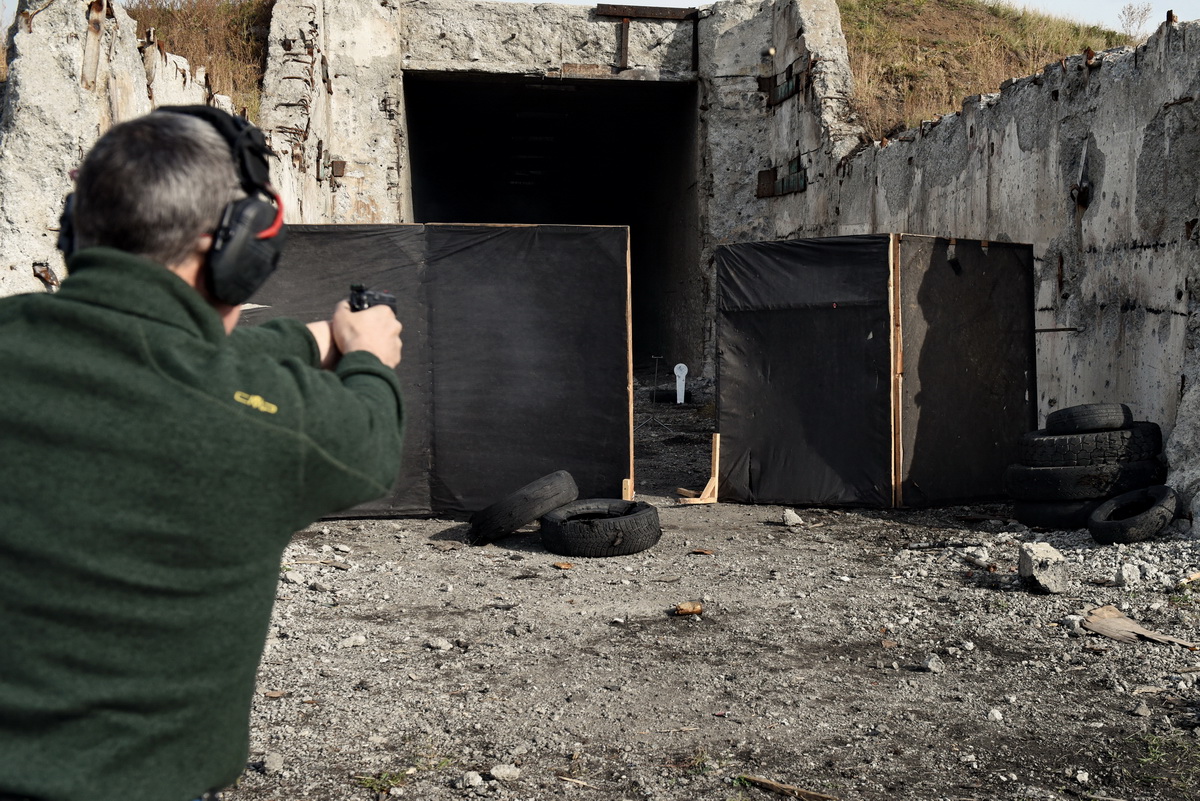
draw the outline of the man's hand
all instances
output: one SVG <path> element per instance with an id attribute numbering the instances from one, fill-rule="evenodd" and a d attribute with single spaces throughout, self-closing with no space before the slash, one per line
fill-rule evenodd
<path id="1" fill-rule="evenodd" d="M 402 346 L 400 335 L 402 326 L 388 305 L 378 305 L 356 312 L 350 310 L 348 301 L 343 300 L 338 303 L 330 323 L 333 343 L 342 354 L 358 351 L 367 351 L 379 358 L 385 365 L 394 368 L 400 363 Z"/>

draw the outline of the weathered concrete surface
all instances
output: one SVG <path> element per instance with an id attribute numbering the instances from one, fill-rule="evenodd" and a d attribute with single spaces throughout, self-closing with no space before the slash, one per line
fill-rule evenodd
<path id="1" fill-rule="evenodd" d="M 1197 219 L 1200 135 L 1194 98 L 1200 95 L 1200 24 L 1163 25 L 1143 46 L 1103 52 L 1090 64 L 1080 55 L 1049 66 L 1040 74 L 1007 83 L 998 94 L 967 99 L 961 110 L 884 143 L 859 144 L 838 92 L 793 99 L 822 123 L 818 138 L 798 117 L 778 116 L 772 164 L 783 165 L 799 151 L 821 148 L 805 161 L 814 185 L 806 192 L 773 199 L 767 216 L 772 222 L 771 239 L 894 231 L 1033 243 L 1037 276 L 1038 407 L 1043 415 L 1056 408 L 1087 402 L 1127 402 L 1139 419 L 1158 421 L 1171 436 L 1167 455 L 1174 457 L 1171 482 L 1191 496 L 1200 483 L 1200 465 L 1183 455 L 1199 449 L 1200 429 L 1196 415 L 1177 415 L 1183 397 L 1188 409 L 1200 405 L 1193 386 L 1198 367 L 1190 276 L 1200 250 Z M 1077 202 L 1082 187 L 1091 194 L 1090 203 Z"/>
<path id="2" fill-rule="evenodd" d="M 115 123 L 146 113 L 156 105 L 212 102 L 202 71 L 193 76 L 185 60 L 154 48 L 139 53 L 135 24 L 120 5 L 108 5 L 90 13 L 88 3 L 59 1 L 48 3 L 21 0 L 9 42 L 9 73 L 0 98 L 0 260 L 0 295 L 47 290 L 34 271 L 45 265 L 62 278 L 65 270 L 55 244 L 63 200 L 72 187 L 69 175 L 94 140 Z"/>
<path id="3" fill-rule="evenodd" d="M 617 71 L 620 19 L 596 17 L 590 7 L 421 0 L 405 3 L 325 3 L 321 0 L 281 0 L 273 11 L 261 123 L 283 158 L 278 182 L 288 202 L 287 221 L 295 223 L 396 223 L 413 222 L 403 72 L 484 73 L 557 77 L 600 77 L 627 80 L 692 80 L 692 22 L 635 19 L 630 25 L 628 70 Z"/>
<path id="4" fill-rule="evenodd" d="M 261 122 L 281 160 L 273 172 L 285 199 L 286 219 L 290 222 L 397 223 L 411 220 L 411 197 L 400 181 L 404 166 L 403 95 L 399 65 L 402 45 L 398 38 L 398 13 L 394 3 L 336 4 L 329 8 L 320 0 L 309 3 L 278 3 L 272 19 Z M 336 14 L 336 24 L 328 23 L 328 13 Z"/>
<path id="5" fill-rule="evenodd" d="M 180 56 L 168 52 L 160 46 L 151 45 L 142 47 L 142 60 L 145 71 L 148 95 L 152 107 L 172 105 L 205 105 L 214 98 L 207 82 L 206 69 L 201 66 L 192 71 L 188 61 Z"/>
<path id="6" fill-rule="evenodd" d="M 771 40 L 772 3 L 768 0 L 761 3 L 720 2 L 713 5 L 701 25 L 701 102 L 706 108 L 702 117 L 700 181 L 701 185 L 701 214 L 705 220 L 702 262 L 706 271 L 712 271 L 712 250 L 723 243 L 751 241 L 771 236 L 768 201 L 756 197 L 757 171 L 769 167 L 770 154 L 764 146 L 771 134 L 771 122 L 764 95 L 759 88 L 759 79 L 769 75 L 766 51 Z M 713 347 L 711 336 L 706 349 L 710 361 Z M 710 314 L 714 308 L 715 299 L 710 299 Z"/>
<path id="7" fill-rule="evenodd" d="M 111 16 L 102 14 L 90 30 L 86 3 L 55 2 L 48 5 L 21 0 L 10 46 L 9 76 L 0 113 L 0 192 L 4 230 L 0 238 L 0 295 L 43 290 L 45 285 L 34 275 L 35 265 L 49 265 L 62 274 L 61 260 L 55 248 L 61 202 L 70 189 L 69 171 L 77 166 L 84 148 L 112 123 L 150 110 L 142 64 L 136 46 L 134 25 L 120 6 L 111 7 Z"/>
<path id="8" fill-rule="evenodd" d="M 406 71 L 474 71 L 516 74 L 578 74 L 586 71 L 587 77 L 618 77 L 626 79 L 669 79 L 692 75 L 692 23 L 667 20 L 633 19 L 630 24 L 628 62 L 630 71 L 615 72 L 612 68 L 620 47 L 620 19 L 595 16 L 589 7 L 567 5 L 419 0 L 401 5 L 401 25 L 406 46 L 402 66 Z"/>

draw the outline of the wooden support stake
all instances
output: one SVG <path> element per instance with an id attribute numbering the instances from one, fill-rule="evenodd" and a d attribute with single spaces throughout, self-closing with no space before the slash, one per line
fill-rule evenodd
<path id="1" fill-rule="evenodd" d="M 715 432 L 712 436 L 712 449 L 710 477 L 704 489 L 698 493 L 694 491 L 681 489 L 677 490 L 679 494 L 685 496 L 678 499 L 679 504 L 708 504 L 717 503 L 717 489 L 719 470 L 720 434 Z"/>
<path id="2" fill-rule="evenodd" d="M 765 778 L 746 775 L 740 775 L 736 778 L 741 781 L 778 794 L 807 801 L 837 801 L 836 797 L 773 781 Z"/>
<path id="3" fill-rule="evenodd" d="M 744 772 L 738 779 L 748 784 L 753 784 L 758 788 L 782 795 L 805 801 L 838 801 L 838 796 L 819 793 L 779 782 L 774 782 L 760 776 L 746 776 Z"/>

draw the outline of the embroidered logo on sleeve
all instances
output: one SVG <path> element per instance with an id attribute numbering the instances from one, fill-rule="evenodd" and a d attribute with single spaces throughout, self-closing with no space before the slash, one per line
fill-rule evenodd
<path id="1" fill-rule="evenodd" d="M 254 395 L 241 391 L 235 391 L 234 396 L 235 401 L 265 413 L 274 414 L 278 411 L 278 406 L 265 400 L 261 395 Z"/>

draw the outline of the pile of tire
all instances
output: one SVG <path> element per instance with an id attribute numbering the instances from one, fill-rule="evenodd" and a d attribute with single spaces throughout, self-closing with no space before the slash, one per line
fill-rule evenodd
<path id="1" fill-rule="evenodd" d="M 1140 541 L 1157 535 L 1175 515 L 1177 499 L 1173 490 L 1162 485 L 1167 470 L 1162 457 L 1162 432 L 1155 422 L 1134 421 L 1126 404 L 1088 404 L 1061 409 L 1048 415 L 1045 429 L 1024 434 L 1020 442 L 1020 463 L 1008 466 L 1004 476 L 1005 489 L 1014 500 L 1014 518 L 1027 526 L 1051 529 L 1075 529 L 1087 527 L 1096 541 L 1103 544 Z"/>
<path id="2" fill-rule="evenodd" d="M 578 499 L 578 489 L 572 476 L 567 471 L 558 471 L 536 480 L 472 515 L 467 540 L 470 544 L 484 545 L 510 535 L 539 519 L 542 543 L 550 552 L 573 557 L 607 557 L 634 554 L 655 545 L 661 537 L 661 527 L 657 508 L 647 503 L 612 499 Z"/>

